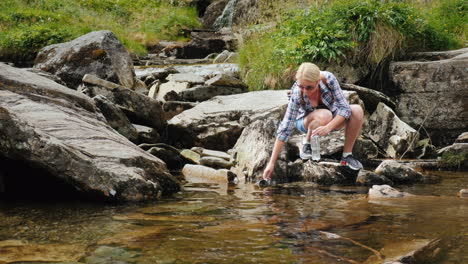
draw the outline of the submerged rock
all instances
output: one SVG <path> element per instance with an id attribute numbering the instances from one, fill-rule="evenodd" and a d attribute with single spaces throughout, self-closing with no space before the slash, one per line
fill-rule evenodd
<path id="1" fill-rule="evenodd" d="M 413 196 L 413 195 L 408 193 L 397 191 L 399 190 L 395 189 L 388 185 L 374 185 L 369 189 L 368 196 L 369 199 L 382 198 L 400 198 L 404 197 Z"/>
<path id="2" fill-rule="evenodd" d="M 74 262 L 78 261 L 85 256 L 87 245 L 78 245 L 46 244 L 42 245 L 25 243 L 21 241 L 13 240 L 8 240 L 6 241 L 0 241 L 0 263 L 34 262 L 34 263 L 43 262 Z"/>
<path id="3" fill-rule="evenodd" d="M 113 33 L 107 30 L 102 30 L 89 33 L 71 41 L 64 43 L 50 45 L 42 49 L 38 54 L 36 58 L 34 67 L 58 76 L 71 88 L 76 88 L 80 85 L 85 74 L 94 74 L 101 78 L 121 85 L 128 88 L 132 88 L 134 84 L 134 79 L 133 62 L 129 54 L 121 43 L 117 39 Z"/>
<path id="4" fill-rule="evenodd" d="M 430 263 L 438 256 L 441 251 L 439 247 L 440 241 L 439 239 L 415 239 L 411 241 L 398 242 L 387 245 L 379 251 L 385 258 L 384 260 L 380 259 L 375 255 L 372 256 L 363 263 L 365 264 L 378 264 L 382 263 L 386 264 L 395 263 Z"/>
<path id="5" fill-rule="evenodd" d="M 0 64 L 0 152 L 2 157 L 23 161 L 46 170 L 51 175 L 72 185 L 81 192 L 100 199 L 138 201 L 157 198 L 162 194 L 167 194 L 178 191 L 180 187 L 178 181 L 168 172 L 164 163 L 136 146 L 106 124 L 105 119 L 98 111 L 91 98 L 32 73 Z"/>

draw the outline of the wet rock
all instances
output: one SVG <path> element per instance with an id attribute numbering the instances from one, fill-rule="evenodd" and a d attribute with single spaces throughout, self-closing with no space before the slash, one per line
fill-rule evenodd
<path id="1" fill-rule="evenodd" d="M 164 117 L 165 115 L 166 120 L 168 120 L 179 114 L 184 111 L 192 108 L 196 106 L 198 104 L 191 102 L 171 101 L 167 101 L 163 103 Z"/>
<path id="2" fill-rule="evenodd" d="M 237 177 L 233 172 L 228 170 L 224 169 L 217 170 L 212 168 L 200 165 L 196 165 L 186 164 L 182 170 L 182 173 L 188 182 L 195 182 L 199 183 L 201 182 L 205 183 L 216 182 L 234 182 Z"/>
<path id="3" fill-rule="evenodd" d="M 116 263 L 112 261 L 125 261 L 122 263 L 132 263 L 135 261 L 135 257 L 138 257 L 141 253 L 130 251 L 127 249 L 133 249 L 140 250 L 148 245 L 148 241 L 159 239 L 163 232 L 167 232 L 168 227 L 151 226 L 147 226 L 135 230 L 127 231 L 115 235 L 111 237 L 108 237 L 98 242 L 98 245 L 123 245 L 126 249 L 119 247 L 100 246 L 90 256 L 86 258 L 86 263 L 100 264 L 103 263 Z"/>
<path id="4" fill-rule="evenodd" d="M 86 255 L 86 245 L 73 245 L 51 244 L 46 244 L 42 245 L 25 243 L 17 240 L 8 240 L 6 241 L 0 241 L 0 263 L 36 262 L 73 262 L 78 261 Z"/>
<path id="5" fill-rule="evenodd" d="M 148 93 L 148 97 L 150 97 L 152 99 L 156 99 L 157 95 L 158 94 L 161 83 L 159 80 L 157 81 L 156 81 L 151 85 Z"/>
<path id="6" fill-rule="evenodd" d="M 367 186 L 380 185 L 393 185 L 393 182 L 383 175 L 378 174 L 365 170 L 360 170 L 356 179 L 356 184 L 361 185 Z"/>
<path id="7" fill-rule="evenodd" d="M 134 143 L 138 143 L 138 132 L 123 112 L 116 106 L 105 97 L 101 95 L 99 95 L 92 98 L 101 112 L 105 117 L 109 125 L 118 132 Z"/>
<path id="8" fill-rule="evenodd" d="M 369 190 L 368 195 L 368 199 L 385 198 L 400 198 L 405 197 L 412 196 L 414 195 L 405 192 L 401 192 L 396 189 L 395 189 L 388 185 L 373 185 Z"/>
<path id="9" fill-rule="evenodd" d="M 219 53 L 225 50 L 232 50 L 236 49 L 237 45 L 237 40 L 232 31 L 228 30 L 222 30 L 218 31 L 192 31 L 190 36 L 191 40 L 189 43 L 183 46 L 180 53 L 177 53 L 177 58 L 190 59 L 203 58 L 212 53 Z"/>
<path id="10" fill-rule="evenodd" d="M 235 87 L 246 88 L 247 86 L 244 82 L 239 79 L 232 76 L 233 75 L 225 74 L 219 74 L 205 82 L 205 85 L 212 86 L 222 86 Z"/>
<path id="11" fill-rule="evenodd" d="M 215 21 L 222 13 L 228 1 L 229 0 L 220 0 L 218 1 L 213 1 L 207 8 L 204 16 L 203 17 L 202 22 L 203 28 L 208 29 L 212 29 Z"/>
<path id="12" fill-rule="evenodd" d="M 64 43 L 50 45 L 42 49 L 38 54 L 36 58 L 34 67 L 58 76 L 71 88 L 77 88 L 81 83 L 82 78 L 86 74 L 93 74 L 101 78 L 121 85 L 128 88 L 132 88 L 134 84 L 134 80 L 133 61 L 128 53 L 112 32 L 105 30 L 89 33 L 71 41 Z"/>
<path id="13" fill-rule="evenodd" d="M 157 198 L 162 194 L 167 194 L 178 191 L 180 187 L 176 179 L 170 175 L 162 162 L 139 148 L 106 124 L 105 118 L 97 111 L 93 99 L 32 73 L 0 64 L 0 121 L 0 152 L 4 157 L 35 164 L 58 179 L 73 185 L 81 192 L 100 199 L 138 201 Z"/>
<path id="14" fill-rule="evenodd" d="M 168 121 L 168 130 L 171 135 L 170 144 L 182 148 L 190 148 L 194 146 L 201 146 L 209 149 L 226 150 L 232 148 L 236 142 L 245 126 L 257 120 L 266 118 L 273 115 L 279 120 L 288 103 L 285 91 L 258 91 L 243 94 L 224 96 L 218 96 L 199 104 L 193 108 L 185 111 Z"/>
<path id="15" fill-rule="evenodd" d="M 463 198 L 468 198 L 468 189 L 461 189 L 457 194 L 458 197 Z"/>
<path id="16" fill-rule="evenodd" d="M 159 143 L 161 144 L 154 144 L 158 146 L 151 147 L 148 151 L 150 153 L 155 156 L 159 158 L 166 163 L 168 169 L 173 170 L 177 170 L 182 168 L 184 164 L 184 162 L 181 155 L 180 154 L 179 150 L 178 150 L 171 146 L 165 144 Z"/>
<path id="17" fill-rule="evenodd" d="M 201 158 L 200 154 L 197 153 L 191 150 L 185 149 L 181 151 L 180 154 L 182 157 L 191 162 L 196 164 L 200 164 L 200 158 Z"/>
<path id="18" fill-rule="evenodd" d="M 221 158 L 216 157 L 204 156 L 206 157 L 201 157 L 199 161 L 200 163 L 200 165 L 202 165 L 214 168 L 221 168 L 228 169 L 232 167 L 233 165 L 233 163 Z"/>
<path id="19" fill-rule="evenodd" d="M 461 132 L 467 131 L 468 127 L 466 102 L 468 97 L 468 78 L 466 78 L 466 66 L 468 62 L 468 51 L 466 48 L 458 51 L 444 52 L 452 55 L 442 55 L 440 53 L 434 57 L 440 57 L 444 59 L 433 61 L 414 61 L 392 62 L 389 69 L 390 79 L 394 83 L 395 87 L 401 91 L 397 97 L 398 105 L 396 110 L 399 114 L 401 119 L 413 127 L 424 126 L 435 145 L 444 145 L 451 144 Z M 455 53 L 461 54 L 453 57 Z"/>
<path id="20" fill-rule="evenodd" d="M 396 105 L 394 101 L 390 99 L 387 95 L 375 90 L 363 87 L 352 84 L 345 83 L 341 83 L 341 87 L 344 89 L 357 92 L 359 96 L 363 101 L 365 105 L 365 109 L 370 113 L 374 112 L 380 102 L 381 102 L 393 109 L 395 109 Z"/>
<path id="21" fill-rule="evenodd" d="M 411 241 L 406 241 L 394 243 L 387 245 L 383 248 L 380 251 L 385 258 L 384 260 L 379 259 L 376 255 L 373 255 L 366 260 L 364 264 L 396 263 L 430 263 L 434 261 L 441 251 L 439 247 L 440 241 L 439 239 L 415 239 Z"/>
<path id="22" fill-rule="evenodd" d="M 468 132 L 463 132 L 465 133 L 460 134 L 455 141 L 455 143 L 468 143 Z"/>
<path id="23" fill-rule="evenodd" d="M 161 84 L 159 88 L 159 90 L 156 99 L 160 101 L 166 101 L 164 98 L 164 96 L 168 93 L 172 91 L 177 92 L 175 93 L 181 92 L 189 88 L 190 86 L 191 85 L 187 82 L 177 82 L 169 81 L 169 82 Z"/>
<path id="24" fill-rule="evenodd" d="M 196 86 L 198 87 L 189 88 L 178 93 L 178 94 L 183 100 L 193 102 L 200 102 L 208 100 L 216 96 L 223 95 L 230 95 L 244 93 L 246 89 L 238 87 L 216 86 Z"/>
<path id="25" fill-rule="evenodd" d="M 405 184 L 421 182 L 425 178 L 422 174 L 416 171 L 412 168 L 398 162 L 394 160 L 385 160 L 375 169 L 375 173 L 383 175 L 397 184 Z"/>
<path id="26" fill-rule="evenodd" d="M 151 144 L 157 143 L 160 142 L 160 136 L 157 130 L 154 129 L 150 127 L 139 125 L 133 125 L 137 132 L 138 136 L 138 144 L 146 143 Z"/>
<path id="27" fill-rule="evenodd" d="M 368 126 L 365 130 L 366 135 L 381 148 L 384 149 L 387 155 L 392 158 L 399 157 L 408 150 L 412 151 L 419 138 L 419 133 L 401 120 L 396 116 L 395 112 L 383 103 L 379 103 L 375 111 L 369 119 Z"/>
<path id="28" fill-rule="evenodd" d="M 302 172 L 303 180 L 308 182 L 312 182 L 324 185 L 342 184 L 353 183 L 356 181 L 357 171 L 349 170 L 342 166 L 338 163 L 332 162 L 316 162 L 308 161 L 304 163 Z"/>
<path id="29" fill-rule="evenodd" d="M 455 144 L 445 147 L 438 151 L 439 158 L 439 166 L 447 168 L 468 168 L 468 143 L 455 143 Z"/>
<path id="30" fill-rule="evenodd" d="M 85 86 L 84 91 L 88 96 L 93 97 L 99 95 L 103 95 L 120 108 L 126 115 L 132 123 L 152 127 L 159 131 L 162 131 L 166 124 L 161 104 L 157 101 L 150 98 L 142 94 L 137 93 L 129 89 L 121 88 L 116 88 L 110 89 L 97 86 Z"/>

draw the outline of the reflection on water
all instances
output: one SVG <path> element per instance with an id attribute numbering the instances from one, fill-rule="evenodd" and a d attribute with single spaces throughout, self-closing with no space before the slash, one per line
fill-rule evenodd
<path id="1" fill-rule="evenodd" d="M 443 173 L 439 184 L 407 186 L 399 189 L 418 195 L 412 198 L 367 202 L 363 188 L 345 187 L 320 188 L 312 184 L 298 183 L 260 189 L 251 184 L 240 184 L 236 186 L 191 183 L 186 185 L 184 191 L 167 200 L 135 205 L 100 205 L 76 202 L 65 202 L 53 204 L 49 202 L 0 202 L 0 262 L 29 261 L 44 263 L 51 261 L 67 263 L 297 263 L 363 263 L 378 250 L 400 244 L 437 238 L 441 239 L 441 253 L 434 263 L 468 263 L 468 200 L 455 197 L 457 191 L 468 186 L 467 173 Z M 340 237 L 328 237 L 318 230 L 334 233 Z"/>

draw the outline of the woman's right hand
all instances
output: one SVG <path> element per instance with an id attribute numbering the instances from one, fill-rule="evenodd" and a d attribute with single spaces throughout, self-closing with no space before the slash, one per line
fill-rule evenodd
<path id="1" fill-rule="evenodd" d="M 263 173 L 263 179 L 270 180 L 271 180 L 271 175 L 274 169 L 274 164 L 268 163 L 268 164 L 264 170 Z"/>

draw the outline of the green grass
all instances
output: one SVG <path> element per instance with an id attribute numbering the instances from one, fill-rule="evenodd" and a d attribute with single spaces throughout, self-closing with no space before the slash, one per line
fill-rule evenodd
<path id="1" fill-rule="evenodd" d="M 73 1 L 65 0 L 0 0 L 0 60 L 31 60 L 40 49 L 47 45 L 70 40 L 79 36 L 95 30 L 111 30 L 126 47 L 130 51 L 140 54 L 145 53 L 147 47 L 155 44 L 160 40 L 185 40 L 181 30 L 200 27 L 195 8 L 187 5 L 184 1 L 172 6 L 169 1 L 159 0 L 77 0 Z"/>
<path id="2" fill-rule="evenodd" d="M 466 0 L 447 0 L 435 1 L 430 4 L 413 6 L 413 1 L 408 2 L 403 1 L 347 0 L 334 0 L 322 5 L 318 3 L 306 9 L 302 8 L 282 15 L 274 26 L 259 32 L 262 34 L 249 34 L 244 41 L 240 51 L 240 64 L 244 78 L 251 90 L 274 89 L 285 89 L 289 75 L 284 73 L 295 69 L 301 62 L 312 61 L 323 67 L 331 63 L 366 67 L 372 70 L 384 61 L 388 61 L 402 54 L 413 51 L 444 50 L 464 47 L 466 43 L 467 22 L 466 17 Z M 253 30 L 261 28 L 258 24 Z"/>

